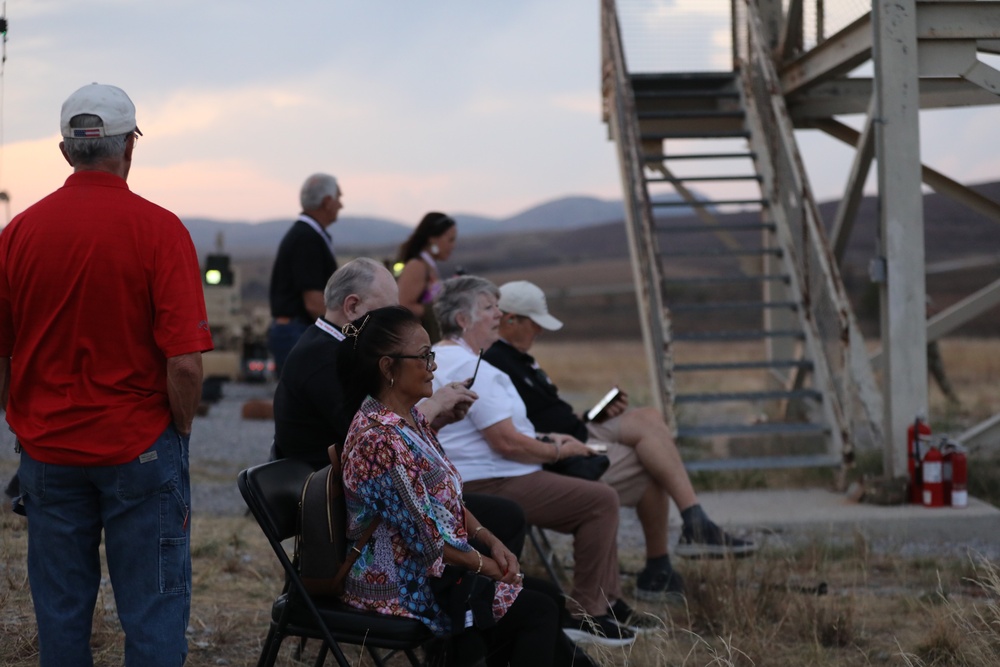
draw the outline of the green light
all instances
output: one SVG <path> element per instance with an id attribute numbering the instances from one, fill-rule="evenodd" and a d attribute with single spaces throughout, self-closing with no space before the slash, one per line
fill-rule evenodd
<path id="1" fill-rule="evenodd" d="M 222 279 L 222 275 L 221 271 L 215 269 L 211 269 L 205 272 L 205 282 L 210 285 L 216 285 L 220 284 Z"/>
<path id="2" fill-rule="evenodd" d="M 406 264 L 402 262 L 397 262 L 393 264 L 392 269 L 393 274 L 396 278 L 400 275 L 402 271 Z"/>

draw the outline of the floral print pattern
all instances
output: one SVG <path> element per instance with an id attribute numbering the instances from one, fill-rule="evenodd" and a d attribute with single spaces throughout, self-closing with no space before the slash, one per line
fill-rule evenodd
<path id="1" fill-rule="evenodd" d="M 348 519 L 348 539 L 357 540 L 371 522 L 381 516 L 381 522 L 361 552 L 345 583 L 344 601 L 351 606 L 385 614 L 415 618 L 423 621 L 436 636 L 456 632 L 434 598 L 428 579 L 442 575 L 445 543 L 461 551 L 472 551 L 465 528 L 460 475 L 445 455 L 431 427 L 418 411 L 411 410 L 417 429 L 372 397 L 367 397 L 352 422 L 342 456 L 344 487 Z M 520 591 L 520 586 L 497 582 L 492 611 L 498 620 L 513 603 Z"/>

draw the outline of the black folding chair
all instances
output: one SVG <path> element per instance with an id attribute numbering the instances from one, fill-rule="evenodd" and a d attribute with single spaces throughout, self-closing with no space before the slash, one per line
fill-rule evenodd
<path id="1" fill-rule="evenodd" d="M 269 629 L 258 663 L 259 667 L 270 667 L 274 665 L 284 637 L 314 638 L 324 641 L 316 660 L 316 667 L 324 665 L 328 649 L 341 667 L 351 667 L 339 644 L 363 646 L 367 649 L 376 665 L 380 667 L 396 652 L 403 652 L 413 667 L 422 665 L 415 650 L 433 638 L 424 624 L 417 620 L 362 611 L 346 606 L 335 598 L 313 598 L 307 594 L 294 561 L 281 543 L 296 536 L 300 498 L 304 482 L 313 469 L 309 464 L 298 460 L 284 459 L 263 464 L 241 471 L 237 483 L 244 499 L 268 540 L 285 572 L 285 581 L 282 591 L 273 604 Z M 379 650 L 389 650 L 388 655 L 382 656 Z"/>
<path id="2" fill-rule="evenodd" d="M 544 529 L 536 525 L 528 525 L 527 530 L 527 537 L 553 585 L 557 587 L 562 594 L 566 596 L 567 590 L 572 589 L 571 578 L 566 571 L 566 567 L 557 553 Z"/>

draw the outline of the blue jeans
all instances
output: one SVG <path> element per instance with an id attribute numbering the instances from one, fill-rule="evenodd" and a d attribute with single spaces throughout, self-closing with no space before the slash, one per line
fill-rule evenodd
<path id="1" fill-rule="evenodd" d="M 170 425 L 150 448 L 135 460 L 121 465 L 85 467 L 39 463 L 22 450 L 19 471 L 23 500 L 28 520 L 28 573 L 38 628 L 41 667 L 69 665 L 87 667 L 93 665 L 90 643 L 93 614 L 101 578 L 99 547 L 103 529 L 109 574 L 125 639 L 125 664 L 130 667 L 175 667 L 184 664 L 187 654 L 186 629 L 189 621 L 191 592 L 190 521 L 189 441 Z"/>
<path id="2" fill-rule="evenodd" d="M 282 368 L 291 350 L 302 335 L 311 324 L 298 320 L 294 320 L 284 324 L 272 323 L 268 331 L 268 347 L 274 360 L 276 377 L 280 378 Z"/>

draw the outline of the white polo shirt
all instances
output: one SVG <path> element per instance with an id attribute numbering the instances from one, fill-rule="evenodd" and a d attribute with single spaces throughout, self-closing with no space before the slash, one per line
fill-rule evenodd
<path id="1" fill-rule="evenodd" d="M 464 420 L 443 427 L 438 433 L 438 438 L 452 463 L 457 467 L 464 481 L 520 476 L 541 470 L 541 464 L 523 463 L 507 459 L 492 449 L 482 434 L 483 430 L 508 418 L 512 419 L 515 430 L 534 439 L 535 431 L 527 415 L 526 408 L 509 377 L 504 373 L 484 360 L 480 365 L 472 390 L 479 395 Z M 434 345 L 437 365 L 433 384 L 435 391 L 450 382 L 461 382 L 472 376 L 478 356 L 461 345 Z"/>

